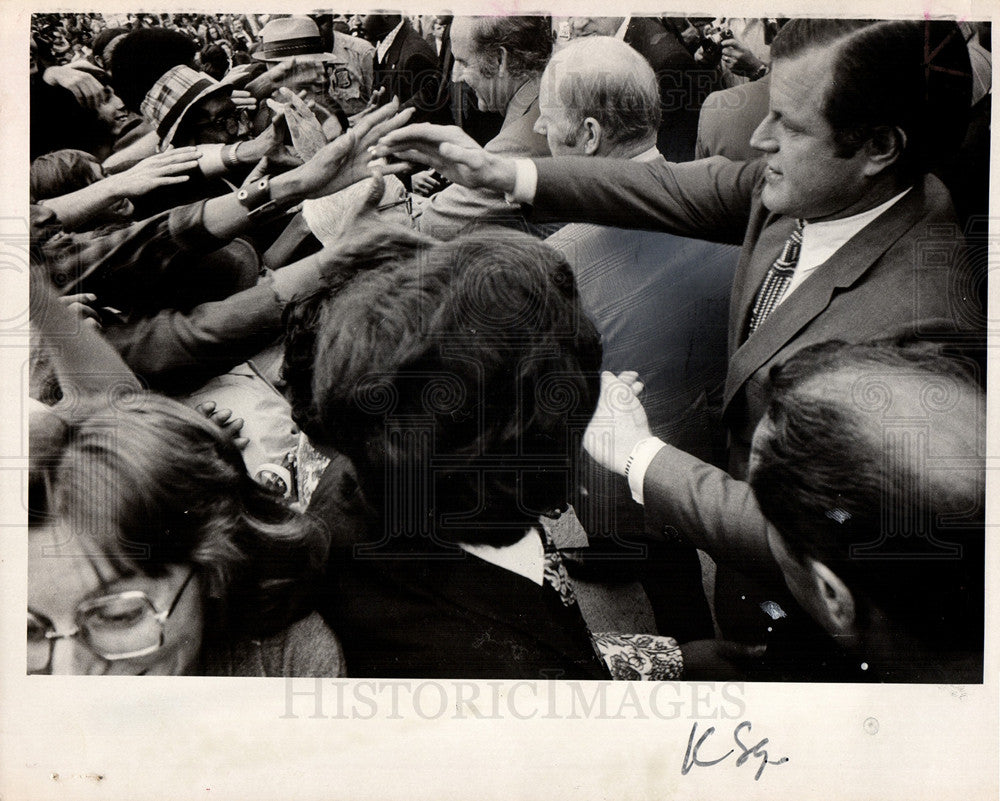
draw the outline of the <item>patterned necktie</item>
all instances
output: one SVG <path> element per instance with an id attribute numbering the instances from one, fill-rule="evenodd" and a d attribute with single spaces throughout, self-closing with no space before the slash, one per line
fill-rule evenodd
<path id="1" fill-rule="evenodd" d="M 798 218 L 796 227 L 787 240 L 780 255 L 770 267 L 758 293 L 751 311 L 747 332 L 747 338 L 752 335 L 776 307 L 791 281 L 799 258 L 802 240 L 802 233 L 805 221 Z"/>

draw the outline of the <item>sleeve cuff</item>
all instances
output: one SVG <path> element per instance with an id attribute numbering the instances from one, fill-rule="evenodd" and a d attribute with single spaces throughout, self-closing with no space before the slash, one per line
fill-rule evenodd
<path id="1" fill-rule="evenodd" d="M 532 159 L 517 158 L 514 162 L 516 172 L 513 192 L 504 194 L 507 203 L 532 204 L 536 193 L 538 176 L 536 167 Z"/>
<path id="2" fill-rule="evenodd" d="M 220 175 L 228 171 L 222 157 L 223 148 L 228 145 L 216 144 L 204 144 L 197 147 L 201 156 L 198 160 L 198 167 L 202 174 L 208 177 L 212 177 Z"/>
<path id="3" fill-rule="evenodd" d="M 657 437 L 649 437 L 642 440 L 633 447 L 627 463 L 626 472 L 628 483 L 634 500 L 641 505 L 644 503 L 643 486 L 644 478 L 649 466 L 657 454 L 666 444 Z"/>

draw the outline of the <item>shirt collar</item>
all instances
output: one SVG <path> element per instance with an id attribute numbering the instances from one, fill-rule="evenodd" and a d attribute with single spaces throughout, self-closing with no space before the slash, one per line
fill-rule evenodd
<path id="1" fill-rule="evenodd" d="M 913 188 L 910 187 L 876 207 L 845 218 L 805 223 L 804 231 L 808 231 L 811 237 L 821 237 L 825 240 L 839 239 L 844 242 L 894 205 L 908 193 Z"/>
<path id="2" fill-rule="evenodd" d="M 624 20 L 619 28 L 616 33 L 614 38 L 620 40 L 624 40 L 627 30 L 631 20 L 631 16 L 626 16 Z"/>
<path id="3" fill-rule="evenodd" d="M 650 162 L 660 158 L 661 154 L 657 148 L 654 146 L 630 158 L 630 160 L 638 162 Z"/>
<path id="4" fill-rule="evenodd" d="M 393 43 L 396 37 L 402 28 L 406 21 L 405 16 L 396 27 L 391 30 L 377 46 L 377 58 L 379 62 L 384 61 L 387 52 Z"/>
<path id="5" fill-rule="evenodd" d="M 522 576 L 541 586 L 544 581 L 545 555 L 543 542 L 538 528 L 532 526 L 521 539 L 510 545 L 499 547 L 482 544 L 458 543 L 459 547 L 468 553 L 496 566 Z"/>

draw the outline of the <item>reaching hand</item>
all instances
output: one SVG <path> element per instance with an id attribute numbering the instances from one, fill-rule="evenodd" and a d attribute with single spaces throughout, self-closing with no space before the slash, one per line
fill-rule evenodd
<path id="1" fill-rule="evenodd" d="M 376 157 L 395 156 L 406 161 L 428 164 L 449 180 L 470 188 L 487 188 L 504 192 L 513 192 L 516 174 L 513 159 L 489 153 L 458 126 L 440 126 L 427 123 L 421 123 L 397 130 L 383 137 L 372 153 Z"/>
<path id="2" fill-rule="evenodd" d="M 358 124 L 321 149 L 308 161 L 300 167 L 287 174 L 290 179 L 294 179 L 298 194 L 304 198 L 315 198 L 331 194 L 371 175 L 367 165 L 371 155 L 368 149 L 386 133 L 406 124 L 414 110 L 408 109 L 397 114 L 399 100 L 394 100 L 382 108 L 365 116 Z M 401 172 L 406 165 L 393 165 L 379 171 L 383 173 Z"/>
<path id="3" fill-rule="evenodd" d="M 600 465 L 620 475 L 624 475 L 626 462 L 634 447 L 641 441 L 652 436 L 645 411 L 637 396 L 643 389 L 642 383 L 637 380 L 637 373 L 630 371 L 622 373 L 617 377 L 605 370 L 601 376 L 601 393 L 595 413 L 584 434 L 583 445 L 588 454 Z"/>
<path id="4" fill-rule="evenodd" d="M 196 167 L 200 156 L 195 146 L 177 148 L 169 148 L 163 152 L 144 159 L 126 171 L 109 176 L 105 180 L 113 183 L 117 193 L 124 197 L 133 197 L 143 195 L 159 187 L 186 182 L 189 178 L 188 173 Z"/>
<path id="5" fill-rule="evenodd" d="M 445 183 L 440 178 L 436 176 L 435 171 L 429 169 L 411 175 L 411 185 L 414 192 L 423 196 L 428 197 L 445 187 Z"/>
<path id="6" fill-rule="evenodd" d="M 249 439 L 241 436 L 241 431 L 245 421 L 241 418 L 232 419 L 232 411 L 228 409 L 218 409 L 214 401 L 207 401 L 195 406 L 196 410 L 202 414 L 212 422 L 219 426 L 240 450 L 244 450 L 249 443 Z"/>
<path id="7" fill-rule="evenodd" d="M 744 42 L 734 37 L 722 41 L 722 64 L 735 74 L 742 76 L 751 76 L 759 70 L 763 63 Z"/>
<path id="8" fill-rule="evenodd" d="M 90 109 L 95 110 L 103 103 L 106 96 L 105 86 L 93 76 L 84 71 L 65 66 L 54 66 L 46 69 L 43 75 L 43 80 L 48 84 L 54 86 L 60 86 L 70 91 L 80 105 Z"/>
<path id="9" fill-rule="evenodd" d="M 58 300 L 71 312 L 85 323 L 99 333 L 102 329 L 99 313 L 90 305 L 96 301 L 96 295 L 89 293 L 80 293 L 78 294 L 58 296 Z"/>

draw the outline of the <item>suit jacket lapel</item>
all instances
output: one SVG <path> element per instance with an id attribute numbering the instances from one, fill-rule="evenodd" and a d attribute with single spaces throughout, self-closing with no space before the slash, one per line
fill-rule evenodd
<path id="1" fill-rule="evenodd" d="M 723 406 L 728 406 L 744 383 L 792 339 L 797 333 L 826 308 L 837 289 L 850 287 L 867 272 L 898 239 L 918 221 L 924 207 L 924 194 L 922 186 L 916 186 L 908 194 L 853 237 L 820 266 L 777 308 L 748 340 L 740 344 L 737 339 L 746 329 L 747 316 L 760 285 L 770 265 L 794 227 L 794 219 L 781 217 L 765 223 L 748 267 L 747 278 L 740 289 L 740 309 L 730 334 L 731 345 L 735 347 L 728 369 Z"/>

